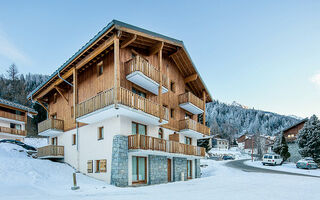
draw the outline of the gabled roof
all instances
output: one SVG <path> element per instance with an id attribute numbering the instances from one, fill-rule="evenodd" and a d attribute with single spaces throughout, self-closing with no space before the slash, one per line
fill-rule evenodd
<path id="1" fill-rule="evenodd" d="M 32 95 L 34 94 L 43 87 L 52 79 L 57 76 L 59 72 L 69 65 L 75 59 L 79 56 L 85 51 L 101 37 L 113 28 L 116 28 L 121 30 L 124 29 L 128 29 L 143 33 L 152 37 L 159 38 L 163 39 L 166 42 L 179 46 L 183 51 L 178 51 L 178 54 L 182 54 L 183 52 L 183 56 L 187 56 L 189 60 L 188 64 L 192 66 L 193 66 L 194 70 L 198 75 L 199 79 L 199 84 L 202 84 L 208 95 L 207 101 L 212 101 L 212 97 L 209 91 L 200 76 L 193 62 L 182 41 L 160 34 L 132 25 L 116 20 L 112 20 L 112 21 L 90 40 L 71 57 L 50 76 L 46 81 L 41 84 L 30 93 L 27 97 L 28 99 L 32 99 Z"/>
<path id="2" fill-rule="evenodd" d="M 308 121 L 308 118 L 304 118 L 306 119 L 303 119 L 294 124 L 293 125 L 282 130 L 282 132 L 284 132 L 290 129 L 299 125 Z"/>
<path id="3" fill-rule="evenodd" d="M 0 98 L 0 105 L 4 105 L 8 107 L 10 107 L 14 109 L 14 108 L 28 112 L 30 112 L 32 114 L 37 114 L 38 112 L 33 109 L 23 105 L 16 103 Z"/>

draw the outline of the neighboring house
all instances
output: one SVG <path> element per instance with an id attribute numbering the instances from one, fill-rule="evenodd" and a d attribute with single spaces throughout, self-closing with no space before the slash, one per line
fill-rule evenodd
<path id="1" fill-rule="evenodd" d="M 245 141 L 244 139 L 244 149 L 243 149 L 245 153 L 252 154 L 253 151 L 253 154 L 257 154 L 259 153 L 258 149 L 260 149 L 261 154 L 270 153 L 272 152 L 273 144 L 274 142 L 273 137 L 271 137 L 263 135 L 258 136 L 256 135 L 252 135 L 248 136 L 247 134 Z"/>
<path id="2" fill-rule="evenodd" d="M 200 177 L 200 158 L 205 157 L 205 149 L 197 146 L 197 139 L 210 134 L 210 129 L 204 124 L 205 119 L 200 123 L 198 117 L 201 113 L 205 117 L 205 103 L 213 101 L 211 97 L 187 52 L 182 41 L 171 38 L 121 22 L 114 20 L 101 31 L 58 69 L 47 81 L 36 88 L 27 98 L 37 100 L 48 112 L 48 119 L 38 124 L 39 135 L 48 136 L 51 145 L 39 149 L 38 154 L 40 158 L 60 159 L 87 175 L 117 186 L 126 186 L 136 184 L 156 184 L 196 178 Z"/>
<path id="3" fill-rule="evenodd" d="M 248 137 L 248 135 L 246 134 L 241 135 L 237 140 L 236 139 L 238 146 L 238 147 L 240 150 L 244 150 L 245 146 L 245 141 Z"/>
<path id="4" fill-rule="evenodd" d="M 309 119 L 303 119 L 295 124 L 283 130 L 282 131 L 284 136 L 286 140 L 288 145 L 289 151 L 291 155 L 288 161 L 292 162 L 296 162 L 301 159 L 301 156 L 298 151 L 299 149 L 297 142 L 296 143 L 297 136 L 299 132 L 303 127 L 305 123 Z"/>
<path id="5" fill-rule="evenodd" d="M 25 136 L 27 135 L 27 132 L 25 128 L 26 127 L 28 114 L 29 112 L 29 115 L 36 115 L 37 113 L 34 109 L 24 106 L 20 104 L 14 103 L 4 99 L 0 98 L 0 140 L 3 139 L 11 139 L 21 141 L 23 141 Z"/>
<path id="6" fill-rule="evenodd" d="M 217 138 L 213 138 L 212 140 L 212 144 L 213 148 L 220 150 L 228 150 L 229 148 L 229 141 L 226 139 Z"/>

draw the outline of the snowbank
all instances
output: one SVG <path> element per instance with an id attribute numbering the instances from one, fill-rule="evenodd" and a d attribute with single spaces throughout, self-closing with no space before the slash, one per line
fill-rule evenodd
<path id="1" fill-rule="evenodd" d="M 255 162 L 249 161 L 245 161 L 244 164 L 255 167 L 269 169 L 280 171 L 290 172 L 294 173 L 311 175 L 315 176 L 319 176 L 320 178 L 320 169 L 311 169 L 313 170 L 299 169 L 295 167 L 297 166 L 293 163 L 285 163 L 282 165 L 274 166 L 262 165 L 261 161 L 253 161 Z"/>
<path id="2" fill-rule="evenodd" d="M 49 145 L 48 144 L 48 139 L 46 138 L 24 138 L 24 143 L 26 144 L 34 147 L 37 148 L 41 147 Z"/>
<path id="3" fill-rule="evenodd" d="M 239 148 L 233 148 L 226 150 L 218 149 L 214 148 L 210 150 L 209 153 L 210 154 L 217 156 L 221 156 L 228 155 L 232 156 L 236 159 L 244 159 L 249 158 L 249 155 L 244 153 L 242 153 L 237 149 Z"/>

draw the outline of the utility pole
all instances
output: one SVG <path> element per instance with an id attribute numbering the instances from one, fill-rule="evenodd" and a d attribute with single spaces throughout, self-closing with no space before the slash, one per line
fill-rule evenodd
<path id="1" fill-rule="evenodd" d="M 253 154 L 254 146 L 253 148 L 254 142 L 253 141 L 253 137 L 251 137 L 252 145 L 251 143 L 252 147 L 252 153 L 251 151 L 252 163 L 253 161 Z"/>

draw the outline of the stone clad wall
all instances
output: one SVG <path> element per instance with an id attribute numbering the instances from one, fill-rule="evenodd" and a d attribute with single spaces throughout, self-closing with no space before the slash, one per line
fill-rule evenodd
<path id="1" fill-rule="evenodd" d="M 184 172 L 184 180 L 187 180 L 187 158 L 174 157 L 173 160 L 173 181 L 181 181 L 181 172 Z"/>
<path id="2" fill-rule="evenodd" d="M 112 155 L 111 172 L 111 184 L 116 186 L 123 187 L 128 186 L 128 138 L 127 136 L 119 135 L 115 135 L 113 139 Z"/>
<path id="3" fill-rule="evenodd" d="M 168 182 L 167 171 L 167 158 L 166 156 L 162 156 L 150 155 L 148 157 L 148 166 L 149 164 L 148 171 L 148 184 L 157 184 L 166 183 Z"/>

